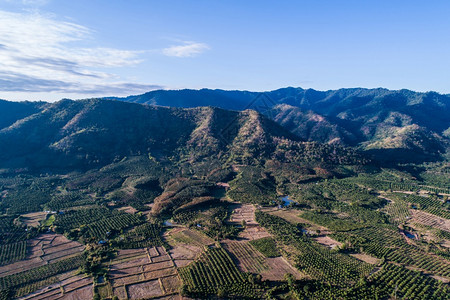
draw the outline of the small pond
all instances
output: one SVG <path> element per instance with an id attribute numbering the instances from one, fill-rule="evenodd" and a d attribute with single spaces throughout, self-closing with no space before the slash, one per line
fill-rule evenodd
<path id="1" fill-rule="evenodd" d="M 170 220 L 166 220 L 163 222 L 164 226 L 174 226 L 173 223 L 170 222 Z"/>
<path id="2" fill-rule="evenodd" d="M 296 203 L 295 201 L 289 198 L 289 196 L 283 196 L 285 197 L 281 197 L 281 199 L 283 202 L 283 206 L 285 207 L 292 203 Z"/>
<path id="3" fill-rule="evenodd" d="M 404 231 L 404 233 L 408 238 L 412 239 L 416 239 L 416 236 L 413 234 L 407 231 Z"/>

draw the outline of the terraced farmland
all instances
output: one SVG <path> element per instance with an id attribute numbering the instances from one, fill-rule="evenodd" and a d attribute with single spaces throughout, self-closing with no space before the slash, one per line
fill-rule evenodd
<path id="1" fill-rule="evenodd" d="M 107 281 L 96 286 L 96 291 L 103 297 L 111 297 L 116 296 L 120 299 L 140 299 L 173 295 L 177 294 L 181 283 L 180 279 L 173 261 L 171 257 L 163 247 L 154 247 L 150 248 L 144 248 L 128 250 L 119 250 L 117 257 L 108 264 L 109 271 Z"/>

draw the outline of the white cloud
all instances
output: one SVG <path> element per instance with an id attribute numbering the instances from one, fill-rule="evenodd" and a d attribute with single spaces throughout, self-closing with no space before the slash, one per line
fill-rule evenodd
<path id="1" fill-rule="evenodd" d="M 70 22 L 59 21 L 49 16 L 38 13 L 13 13 L 0 10 L 0 90 L 6 91 L 51 92 L 74 92 L 95 94 L 98 87 L 98 93 L 106 93 L 109 85 L 111 92 L 118 93 L 122 88 L 125 93 L 145 92 L 155 86 L 151 85 L 131 84 L 123 81 L 115 74 L 98 70 L 113 67 L 123 67 L 137 64 L 142 61 L 139 56 L 142 52 L 138 51 L 93 47 L 89 48 L 76 47 L 77 43 L 92 40 L 93 33 L 89 28 Z M 29 3 L 43 3 L 46 1 L 34 0 L 22 0 Z"/>
<path id="2" fill-rule="evenodd" d="M 182 45 L 176 45 L 163 49 L 163 54 L 167 56 L 180 57 L 192 57 L 200 54 L 210 49 L 210 48 L 207 44 L 203 43 L 191 42 L 184 42 L 184 44 Z"/>

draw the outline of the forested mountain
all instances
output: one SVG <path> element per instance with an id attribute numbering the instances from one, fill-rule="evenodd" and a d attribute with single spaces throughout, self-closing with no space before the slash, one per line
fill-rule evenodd
<path id="1" fill-rule="evenodd" d="M 448 148 L 450 127 L 450 96 L 433 92 L 421 93 L 405 90 L 392 91 L 385 89 L 364 89 L 360 88 L 325 91 L 297 88 L 285 88 L 264 93 L 264 105 L 258 99 L 258 93 L 243 91 L 203 90 L 153 91 L 142 95 L 116 99 L 125 101 L 164 106 L 193 107 L 206 105 L 236 110 L 263 107 L 266 112 L 268 106 L 274 109 L 267 115 L 303 139 L 325 142 L 338 142 L 368 150 L 379 157 L 386 159 L 386 153 L 395 154 L 397 150 L 406 151 L 408 155 L 396 155 L 393 160 L 401 159 L 406 161 L 435 160 Z M 290 105 L 280 107 L 279 104 Z"/>
<path id="2" fill-rule="evenodd" d="M 169 159 L 197 161 L 213 157 L 217 159 L 237 158 L 241 160 L 262 160 L 272 158 L 276 155 L 284 156 L 291 150 L 304 144 L 300 138 L 256 111 L 248 110 L 239 112 L 210 107 L 202 107 L 185 109 L 152 106 L 109 100 L 92 99 L 76 101 L 64 100 L 51 104 L 43 105 L 37 112 L 4 127 L 0 131 L 0 166 L 6 168 L 55 168 L 59 169 L 99 167 L 118 161 L 127 156 L 145 155 L 164 162 Z M 317 143 L 308 143 L 309 154 L 319 160 L 333 160 L 324 152 L 331 151 L 348 151 L 338 146 L 329 146 Z M 304 152 L 292 155 L 309 156 Z M 26 108 L 29 103 L 22 103 Z"/>
<path id="3" fill-rule="evenodd" d="M 12 124 L 18 120 L 26 117 L 38 112 L 41 108 L 48 104 L 44 102 L 13 102 L 2 100 L 0 100 L 0 128 L 6 127 Z"/>

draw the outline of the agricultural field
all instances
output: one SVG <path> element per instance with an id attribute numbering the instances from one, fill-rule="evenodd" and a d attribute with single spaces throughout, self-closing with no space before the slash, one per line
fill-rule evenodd
<path id="1" fill-rule="evenodd" d="M 44 219 L 45 220 L 48 214 L 47 212 L 33 212 L 35 213 L 30 213 L 24 214 L 19 217 L 20 221 L 21 222 L 27 226 L 34 227 L 38 227 L 41 223 Z"/>
<path id="2" fill-rule="evenodd" d="M 66 272 L 77 269 L 82 264 L 83 260 L 82 255 L 77 255 L 68 258 L 62 259 L 53 263 L 46 264 L 38 267 L 33 266 L 29 268 L 25 266 L 18 272 L 0 278 L 0 289 L 6 292 L 11 297 L 17 298 L 31 293 L 41 288 L 60 281 L 59 275 Z"/>
<path id="3" fill-rule="evenodd" d="M 169 253 L 162 247 L 153 247 L 128 250 L 119 250 L 116 257 L 108 263 L 108 269 L 107 278 L 104 283 L 97 284 L 95 288 L 97 293 L 103 298 L 111 298 L 116 295 L 119 299 L 142 299 L 146 298 L 168 296 L 178 294 L 181 283 L 176 267 Z"/>
<path id="4" fill-rule="evenodd" d="M 410 218 L 409 222 L 414 223 L 418 223 L 445 231 L 449 232 L 450 234 L 450 219 L 447 219 L 440 217 L 434 215 L 423 211 L 412 209 L 409 210 L 410 214 L 411 218 Z"/>
<path id="5" fill-rule="evenodd" d="M 222 247 L 218 246 L 212 247 L 207 247 L 199 259 L 187 266 L 178 270 L 184 283 L 182 293 L 188 293 L 193 296 L 202 298 L 217 294 L 221 297 L 256 298 L 261 297 L 262 291 L 258 283 L 254 280 L 252 276 L 247 276 L 238 270 L 228 253 Z"/>
<path id="6" fill-rule="evenodd" d="M 263 209 L 260 211 L 266 212 L 274 216 L 280 217 L 289 222 L 293 224 L 299 224 L 311 233 L 317 234 L 319 232 L 323 234 L 327 234 L 332 233 L 326 227 L 319 225 L 308 220 L 300 217 L 302 211 L 295 209 L 281 209 L 276 208 L 272 209 Z"/>
<path id="7" fill-rule="evenodd" d="M 190 229 L 182 227 L 177 227 L 170 230 L 166 236 L 166 237 L 171 244 L 183 244 L 193 246 L 202 247 L 206 245 L 210 245 L 214 244 L 214 240 L 209 237 L 201 232 L 195 229 Z"/>
<path id="8" fill-rule="evenodd" d="M 342 243 L 333 239 L 328 236 L 324 235 L 322 235 L 315 238 L 314 239 L 316 242 L 322 245 L 331 249 L 337 249 L 343 245 Z"/>
<path id="9" fill-rule="evenodd" d="M 122 211 L 130 214 L 134 214 L 138 212 L 139 211 L 131 206 L 125 206 L 123 207 L 118 208 L 119 211 Z"/>
<path id="10" fill-rule="evenodd" d="M 252 204 L 236 204 L 231 207 L 232 211 L 232 213 L 229 222 L 238 225 L 243 225 L 241 224 L 250 225 L 258 225 L 256 221 L 255 220 L 254 214 L 256 209 L 254 205 Z"/>
<path id="11" fill-rule="evenodd" d="M 199 256 L 202 251 L 202 247 L 192 245 L 188 244 L 178 243 L 170 248 L 169 253 L 173 260 L 177 268 L 186 266 L 187 265 L 191 263 Z"/>
<path id="12" fill-rule="evenodd" d="M 448 299 L 450 276 L 450 226 L 448 197 L 443 194 L 444 182 L 434 192 L 431 184 L 412 184 L 413 178 L 400 173 L 403 183 L 384 172 L 378 182 L 370 175 L 357 177 L 313 179 L 310 170 L 303 170 L 308 180 L 297 182 L 282 176 L 279 168 L 245 167 L 220 169 L 216 164 L 214 172 L 203 171 L 199 165 L 194 168 L 187 163 L 178 169 L 166 169 L 173 173 L 156 178 L 147 174 L 125 177 L 130 171 L 125 160 L 113 167 L 102 169 L 100 174 L 90 173 L 38 179 L 32 188 L 30 178 L 0 179 L 3 186 L 0 223 L 0 299 L 175 299 L 229 298 L 240 299 L 394 299 L 394 294 L 403 299 Z M 13 202 L 20 199 L 21 191 L 26 196 L 37 191 L 31 207 Z M 160 172 L 159 168 L 133 167 L 132 172 Z M 288 206 L 281 203 L 281 193 L 293 200 Z M 44 211 L 50 208 L 57 211 L 48 215 Z M 224 198 L 225 188 L 229 199 Z M 217 182 L 222 182 L 218 191 Z"/>
<path id="13" fill-rule="evenodd" d="M 242 205 L 234 205 L 231 214 L 229 222 L 235 226 L 244 226 L 243 230 L 239 233 L 238 237 L 247 240 L 251 240 L 258 239 L 271 236 L 270 234 L 256 222 L 255 217 L 255 213 L 256 209 L 253 204 L 244 204 Z"/>
<path id="14" fill-rule="evenodd" d="M 227 250 L 231 257 L 235 260 L 240 271 L 244 272 L 248 272 L 261 275 L 263 280 L 280 281 L 284 280 L 284 276 L 287 274 L 291 274 L 298 279 L 305 277 L 297 270 L 284 258 L 279 255 L 275 257 L 266 257 L 261 253 L 247 241 L 227 241 L 227 240 L 222 243 L 223 248 Z"/>
<path id="15" fill-rule="evenodd" d="M 82 299 L 91 299 L 93 296 L 94 287 L 93 286 L 93 280 L 91 277 L 84 275 L 77 275 L 75 270 L 75 272 L 70 272 L 59 274 L 57 276 L 57 280 L 52 284 L 44 287 L 32 293 L 18 299 L 25 300 L 53 299 L 65 299 L 69 300 Z"/>
<path id="16" fill-rule="evenodd" d="M 74 241 L 69 240 L 61 234 L 49 234 L 42 234 L 26 242 L 26 255 L 24 259 L 13 263 L 0 266 L 0 277 L 3 277 L 21 272 L 27 270 L 54 263 L 58 261 L 79 255 L 84 251 L 84 245 Z"/>

